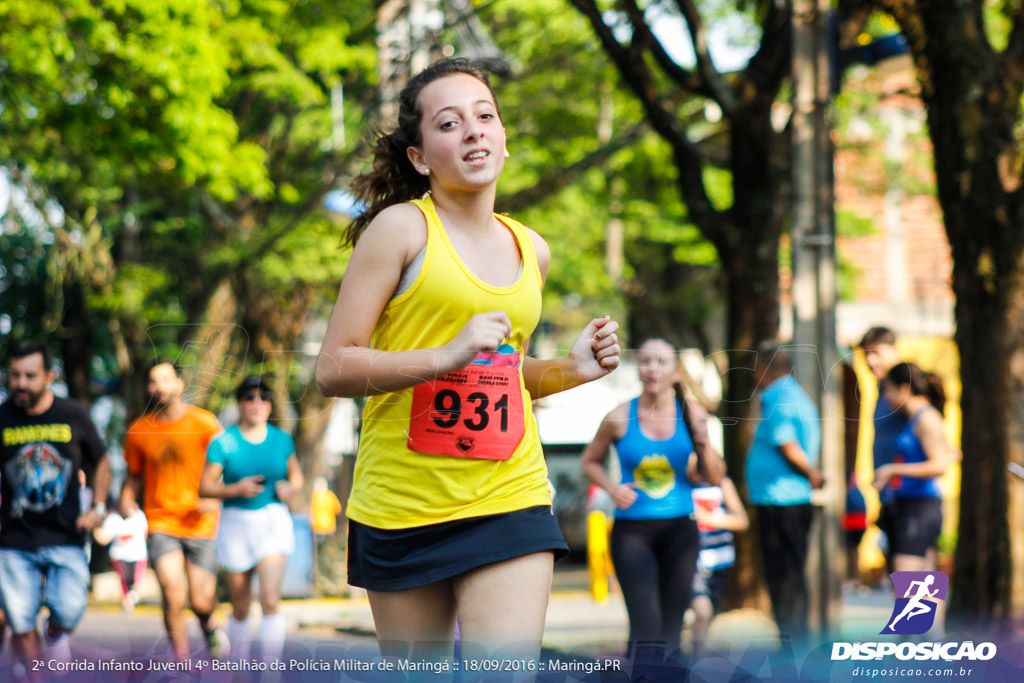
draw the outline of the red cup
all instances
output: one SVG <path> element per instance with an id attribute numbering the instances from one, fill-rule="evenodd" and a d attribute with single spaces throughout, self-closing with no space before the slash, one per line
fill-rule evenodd
<path id="1" fill-rule="evenodd" d="M 719 508 L 723 502 L 723 497 L 721 488 L 716 486 L 712 487 L 704 487 L 693 489 L 692 494 L 694 505 L 710 513 Z M 713 531 L 718 528 L 698 522 L 698 529 L 702 531 Z"/>

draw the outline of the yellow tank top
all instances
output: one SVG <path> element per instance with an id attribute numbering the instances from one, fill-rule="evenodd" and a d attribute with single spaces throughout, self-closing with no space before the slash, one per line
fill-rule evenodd
<path id="1" fill-rule="evenodd" d="M 481 459 L 419 452 L 408 447 L 414 388 L 370 397 L 364 410 L 362 431 L 347 516 L 362 524 L 385 529 L 400 529 L 551 504 L 546 467 L 531 406 L 531 398 L 523 383 L 521 368 L 524 347 L 540 319 L 542 281 L 531 239 L 522 225 L 506 216 L 495 215 L 512 232 L 522 257 L 521 276 L 509 287 L 494 287 L 478 279 L 461 260 L 450 241 L 429 197 L 412 201 L 426 217 L 428 235 L 423 267 L 410 287 L 388 303 L 378 321 L 371 342 L 374 349 L 394 351 L 439 347 L 453 339 L 474 314 L 503 309 L 512 321 L 512 334 L 504 352 L 518 355 L 516 377 L 522 398 L 525 432 L 507 460 Z M 496 420 L 493 403 L 489 415 Z M 479 419 L 470 412 L 470 421 Z"/>

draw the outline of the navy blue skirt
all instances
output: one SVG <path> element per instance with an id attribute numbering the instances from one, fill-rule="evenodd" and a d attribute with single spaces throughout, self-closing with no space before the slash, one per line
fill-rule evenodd
<path id="1" fill-rule="evenodd" d="M 348 555 L 348 580 L 351 585 L 375 591 L 396 591 L 420 587 L 455 576 L 485 565 L 543 551 L 553 551 L 556 560 L 568 555 L 568 548 L 549 506 L 536 506 L 517 511 L 476 517 L 437 524 L 403 529 L 381 529 L 349 520 Z"/>

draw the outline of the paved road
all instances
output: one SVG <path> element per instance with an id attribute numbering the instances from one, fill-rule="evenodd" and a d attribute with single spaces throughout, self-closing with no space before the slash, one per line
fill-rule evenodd
<path id="1" fill-rule="evenodd" d="M 133 615 L 125 615 L 116 604 L 93 604 L 72 638 L 73 661 L 80 665 L 137 666 L 143 671 L 82 671 L 50 670 L 46 661 L 41 666 L 49 680 L 93 683 L 100 681 L 142 681 L 149 682 L 205 680 L 239 683 L 260 677 L 250 670 L 240 673 L 212 671 L 195 619 L 188 618 L 194 654 L 190 672 L 154 670 L 151 662 L 169 662 L 168 651 L 160 610 L 155 604 L 142 604 Z M 316 669 L 324 661 L 347 668 L 348 664 L 375 660 L 378 654 L 368 602 L 358 599 L 285 600 L 281 607 L 287 623 L 286 669 L 285 680 L 317 681 L 358 680 L 387 682 L 395 678 L 358 670 L 320 671 Z M 622 654 L 627 630 L 627 619 L 620 595 L 614 592 L 605 604 L 596 604 L 585 590 L 586 571 L 563 569 L 557 574 L 549 607 L 544 638 L 545 660 L 549 656 L 580 664 L 614 658 Z M 713 623 L 711 637 L 718 637 L 721 652 L 730 647 L 738 655 L 752 643 L 775 644 L 777 636 L 768 617 L 753 610 L 723 614 Z M 852 628 L 878 631 L 877 624 L 885 619 L 892 604 L 891 597 L 877 592 L 848 596 L 845 619 Z M 9 647 L 0 652 L 0 683 L 11 679 Z M 586 675 L 585 669 L 548 680 L 575 680 Z M 420 678 L 435 683 L 443 679 L 427 671 Z M 607 669 L 601 680 L 624 680 Z"/>

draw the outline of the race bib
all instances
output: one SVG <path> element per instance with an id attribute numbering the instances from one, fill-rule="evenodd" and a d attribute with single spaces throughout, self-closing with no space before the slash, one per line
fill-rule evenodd
<path id="1" fill-rule="evenodd" d="M 520 443 L 525 432 L 525 414 L 518 368 L 474 364 L 435 380 L 414 387 L 408 442 L 409 449 L 417 452 L 479 459 L 508 460 Z"/>

